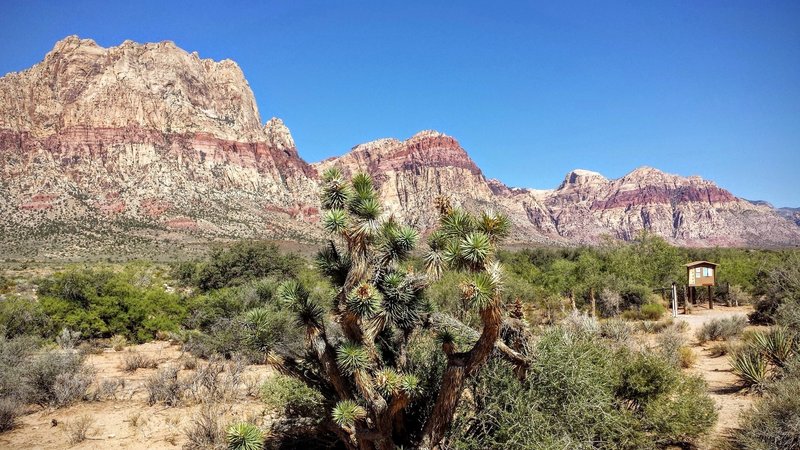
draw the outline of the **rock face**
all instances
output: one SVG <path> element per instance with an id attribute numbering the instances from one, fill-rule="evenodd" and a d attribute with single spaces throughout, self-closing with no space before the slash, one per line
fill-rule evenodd
<path id="1" fill-rule="evenodd" d="M 344 156 L 327 160 L 314 166 L 321 171 L 331 166 L 338 166 L 348 174 L 360 170 L 369 172 L 381 186 L 381 195 L 389 211 L 426 227 L 432 225 L 435 217 L 434 198 L 445 194 L 468 208 L 498 210 L 508 215 L 513 223 L 512 242 L 520 244 L 597 244 L 608 238 L 631 240 L 644 230 L 659 235 L 676 244 L 691 246 L 795 246 L 800 244 L 800 227 L 780 215 L 770 206 L 752 204 L 701 178 L 671 175 L 649 167 L 638 168 L 620 179 L 610 180 L 596 172 L 578 169 L 567 174 L 563 182 L 554 190 L 537 190 L 510 188 L 496 180 L 486 179 L 454 138 L 427 130 L 405 141 L 384 139 L 357 146 Z"/>
<path id="2" fill-rule="evenodd" d="M 102 229 L 110 233 L 137 230 L 208 232 L 215 235 L 239 237 L 269 235 L 284 237 L 312 235 L 317 217 L 314 170 L 298 156 L 291 134 L 279 119 L 272 119 L 262 126 L 255 99 L 239 67 L 230 60 L 215 62 L 184 51 L 169 42 L 139 45 L 128 41 L 117 47 L 103 49 L 90 40 L 69 37 L 58 43 L 42 62 L 23 72 L 8 74 L 0 80 L 0 157 L 2 232 L 13 238 L 32 230 L 57 228 L 89 233 Z"/>
<path id="3" fill-rule="evenodd" d="M 425 229 L 435 224 L 434 199 L 443 194 L 470 209 L 494 209 L 506 213 L 514 223 L 513 242 L 555 244 L 596 243 L 608 236 L 627 240 L 646 229 L 680 245 L 799 245 L 800 230 L 792 213 L 782 218 L 771 206 L 747 202 L 701 178 L 670 175 L 651 168 L 641 168 L 615 181 L 586 170 L 571 171 L 555 190 L 512 189 L 499 181 L 487 179 L 454 138 L 435 131 L 423 131 L 406 140 L 383 139 L 356 146 L 343 156 L 309 165 L 299 157 L 291 133 L 281 120 L 273 117 L 262 126 L 255 100 L 240 68 L 230 60 L 217 62 L 183 51 L 170 42 L 139 44 L 128 41 L 116 47 L 102 48 L 90 40 L 69 37 L 57 43 L 40 64 L 0 79 L 0 243 L 34 242 L 38 246 L 77 234 L 91 240 L 114 239 L 125 242 L 193 236 L 203 239 L 252 237 L 311 241 L 321 238 L 317 195 L 319 172 L 336 165 L 349 174 L 367 170 L 379 184 L 388 211 Z"/>

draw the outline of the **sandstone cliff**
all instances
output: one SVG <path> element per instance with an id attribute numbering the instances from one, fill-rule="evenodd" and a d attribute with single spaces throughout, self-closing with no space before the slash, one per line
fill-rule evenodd
<path id="1" fill-rule="evenodd" d="M 117 47 L 102 48 L 90 40 L 69 37 L 58 43 L 42 62 L 25 71 L 0 78 L 0 168 L 3 198 L 0 205 L 6 237 L 20 234 L 19 223 L 30 229 L 60 227 L 89 233 L 111 223 L 110 233 L 138 230 L 174 230 L 237 237 L 255 236 L 296 237 L 315 234 L 309 223 L 316 223 L 315 172 L 298 155 L 289 131 L 279 119 L 272 119 L 263 126 L 251 91 L 239 67 L 230 60 L 217 62 L 183 51 L 170 42 L 139 44 L 127 41 Z"/>
<path id="2" fill-rule="evenodd" d="M 251 90 L 240 68 L 230 60 L 216 62 L 182 50 L 170 42 L 139 44 L 127 41 L 116 47 L 103 48 L 90 40 L 69 37 L 57 43 L 41 62 L 28 70 L 0 77 L 0 230 L 4 243 L 32 242 L 32 248 L 64 246 L 65 236 L 83 236 L 78 245 L 107 238 L 122 243 L 193 236 L 200 240 L 251 237 L 310 241 L 321 239 L 317 194 L 319 173 L 334 164 L 349 173 L 366 170 L 377 180 L 388 211 L 425 229 L 435 223 L 434 199 L 445 194 L 469 209 L 494 209 L 506 213 L 514 223 L 512 241 L 521 244 L 543 243 L 564 245 L 599 242 L 606 236 L 628 240 L 644 229 L 682 245 L 799 245 L 800 229 L 795 221 L 779 215 L 771 206 L 747 202 L 703 179 L 672 175 L 644 167 L 613 181 L 587 169 L 570 172 L 558 188 L 547 190 L 518 189 L 485 177 L 455 138 L 435 131 L 423 131 L 405 140 L 383 139 L 359 145 L 341 156 L 310 165 L 299 157 L 292 135 L 280 119 L 272 118 L 263 125 Z"/>

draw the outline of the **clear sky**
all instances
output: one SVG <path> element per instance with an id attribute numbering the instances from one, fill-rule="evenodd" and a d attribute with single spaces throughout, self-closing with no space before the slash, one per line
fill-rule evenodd
<path id="1" fill-rule="evenodd" d="M 800 2 L 751 1 L 503 2 L 443 1 L 252 1 L 12 1 L 0 0 L 0 73 L 22 70 L 41 60 L 57 40 L 73 33 L 111 47 L 128 38 L 138 42 L 172 40 L 187 51 L 198 51 L 201 57 L 237 60 L 253 89 L 263 120 L 280 116 L 291 129 L 302 157 L 310 162 L 343 153 L 355 144 L 382 137 L 406 138 L 423 129 L 436 129 L 456 137 L 488 176 L 519 187 L 552 188 L 573 168 L 586 168 L 616 178 L 643 164 L 681 175 L 701 175 L 745 198 L 768 200 L 779 206 L 800 206 Z"/>

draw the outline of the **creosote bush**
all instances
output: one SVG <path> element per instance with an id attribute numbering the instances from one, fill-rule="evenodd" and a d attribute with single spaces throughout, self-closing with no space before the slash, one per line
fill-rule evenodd
<path id="1" fill-rule="evenodd" d="M 280 412 L 287 417 L 303 416 L 308 417 L 315 417 L 319 415 L 319 410 L 323 403 L 324 398 L 319 392 L 294 378 L 282 375 L 277 375 L 266 380 L 260 388 L 261 399 L 269 406 Z"/>

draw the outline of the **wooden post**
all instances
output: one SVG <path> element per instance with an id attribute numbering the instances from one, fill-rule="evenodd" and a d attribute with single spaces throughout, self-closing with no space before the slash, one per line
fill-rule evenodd
<path id="1" fill-rule="evenodd" d="M 595 296 L 594 289 L 595 288 L 591 287 L 590 288 L 591 312 L 592 316 L 592 317 L 596 317 L 596 301 Z"/>
<path id="2" fill-rule="evenodd" d="M 688 303 L 688 295 L 687 290 L 688 292 L 688 287 L 686 286 L 684 286 L 684 314 L 687 315 L 689 314 Z"/>
<path id="3" fill-rule="evenodd" d="M 709 309 L 713 309 L 713 303 L 712 290 L 712 286 L 708 285 L 710 286 L 707 286 L 708 292 Z"/>

